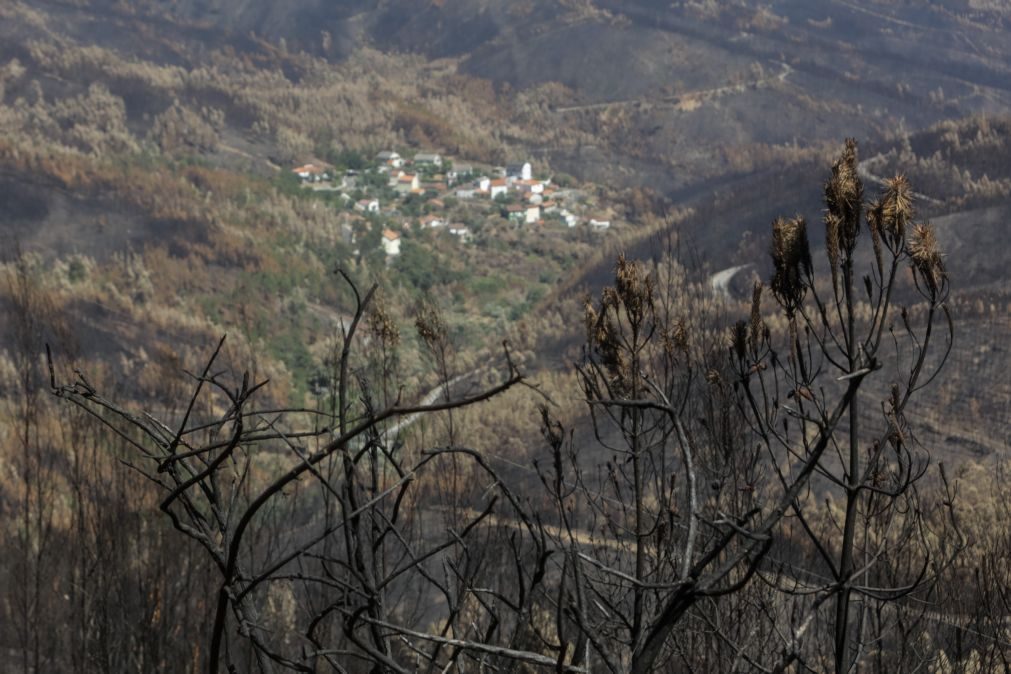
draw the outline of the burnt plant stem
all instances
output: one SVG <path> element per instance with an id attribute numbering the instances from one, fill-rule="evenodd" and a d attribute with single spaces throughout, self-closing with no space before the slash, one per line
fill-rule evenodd
<path id="1" fill-rule="evenodd" d="M 846 482 L 846 506 L 839 572 L 839 580 L 842 584 L 836 604 L 835 647 L 835 662 L 837 674 L 849 672 L 852 641 L 850 626 L 851 577 L 853 570 L 854 544 L 860 481 L 859 430 L 859 393 L 855 391 L 849 409 L 849 443 L 848 478 Z M 853 261 L 847 257 L 844 266 L 844 274 L 848 344 L 848 355 L 849 375 L 861 368 L 856 337 L 856 329 L 853 305 Z"/>

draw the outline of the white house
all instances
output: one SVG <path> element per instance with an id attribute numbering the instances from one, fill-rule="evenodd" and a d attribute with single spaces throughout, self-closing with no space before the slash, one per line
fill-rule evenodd
<path id="1" fill-rule="evenodd" d="M 384 229 L 382 235 L 381 243 L 384 251 L 387 256 L 396 256 L 400 254 L 400 242 L 401 238 L 399 233 L 389 229 Z"/>
<path id="2" fill-rule="evenodd" d="M 591 230 L 601 232 L 607 230 L 610 226 L 610 221 L 602 217 L 592 217 L 588 220 L 588 224 Z"/>
<path id="3" fill-rule="evenodd" d="M 441 155 L 433 153 L 419 153 L 414 156 L 414 164 L 419 165 L 427 165 L 441 167 L 443 161 Z"/>
<path id="4" fill-rule="evenodd" d="M 544 185 L 541 181 L 532 179 L 528 180 L 520 180 L 515 182 L 514 184 L 517 190 L 523 193 L 542 194 L 544 193 Z"/>
<path id="5" fill-rule="evenodd" d="M 560 214 L 566 225 L 571 228 L 576 226 L 578 224 L 579 220 L 578 216 L 577 216 L 566 209 L 561 209 Z"/>
<path id="6" fill-rule="evenodd" d="M 379 213 L 380 209 L 380 204 L 378 199 L 362 199 L 354 204 L 354 209 L 358 211 L 372 214 Z"/>
<path id="7" fill-rule="evenodd" d="M 471 199 L 475 198 L 477 189 L 476 191 L 473 187 L 464 187 L 456 190 L 455 195 L 458 199 Z"/>
<path id="8" fill-rule="evenodd" d="M 293 168 L 292 172 L 296 174 L 303 182 L 319 182 L 322 180 L 329 180 L 330 176 L 326 168 L 318 164 L 312 163 Z"/>
<path id="9" fill-rule="evenodd" d="M 540 205 L 528 205 L 525 209 L 525 224 L 535 224 L 540 218 Z"/>
<path id="10" fill-rule="evenodd" d="M 417 174 L 404 174 L 399 176 L 396 183 L 393 187 L 398 194 L 408 194 L 416 190 L 420 189 L 420 181 Z"/>
<path id="11" fill-rule="evenodd" d="M 419 221 L 420 226 L 423 228 L 438 228 L 446 225 L 445 219 L 435 214 L 430 214 L 422 217 Z"/>
<path id="12" fill-rule="evenodd" d="M 457 237 L 464 243 L 471 241 L 472 235 L 468 227 L 465 225 L 457 223 L 453 223 L 448 226 L 447 231 L 452 235 Z"/>
<path id="13" fill-rule="evenodd" d="M 489 187 L 490 198 L 494 199 L 500 195 L 505 195 L 508 191 L 508 185 L 505 179 L 490 180 Z"/>
<path id="14" fill-rule="evenodd" d="M 491 180 L 490 178 L 482 176 L 477 179 L 475 183 L 478 190 L 484 192 L 488 192 L 490 188 Z"/>
<path id="15" fill-rule="evenodd" d="M 520 163 L 507 165 L 506 170 L 506 177 L 516 180 L 528 181 L 532 179 L 532 168 L 529 162 Z"/>
<path id="16" fill-rule="evenodd" d="M 396 152 L 392 151 L 381 151 L 376 156 L 376 161 L 384 165 L 394 168 L 400 168 L 403 166 L 404 162 L 403 158 Z"/>
<path id="17" fill-rule="evenodd" d="M 473 167 L 468 164 L 454 164 L 452 169 L 446 172 L 446 178 L 450 184 L 455 184 L 463 177 L 473 173 Z"/>

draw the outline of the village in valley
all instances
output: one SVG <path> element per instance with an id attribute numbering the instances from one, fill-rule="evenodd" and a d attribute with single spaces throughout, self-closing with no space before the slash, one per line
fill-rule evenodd
<path id="1" fill-rule="evenodd" d="M 522 228 L 556 236 L 574 232 L 598 236 L 611 229 L 614 219 L 593 194 L 577 186 L 567 175 L 560 178 L 536 173 L 530 160 L 498 167 L 445 157 L 435 152 L 419 152 L 408 158 L 393 150 L 382 150 L 371 158 L 355 152 L 343 153 L 335 163 L 313 160 L 292 168 L 290 174 L 301 183 L 301 188 L 321 195 L 329 193 L 340 210 L 342 239 L 358 253 L 366 242 L 377 242 L 390 263 L 401 254 L 401 238 L 429 230 L 452 237 L 464 244 L 472 242 L 479 233 L 485 235 Z"/>

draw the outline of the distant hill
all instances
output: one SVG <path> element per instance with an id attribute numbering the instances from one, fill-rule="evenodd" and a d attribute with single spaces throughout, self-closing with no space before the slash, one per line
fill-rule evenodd
<path id="1" fill-rule="evenodd" d="M 759 277 L 766 274 L 769 220 L 799 211 L 818 223 L 820 185 L 843 137 L 858 137 L 869 175 L 907 174 L 928 198 L 920 204 L 923 216 L 937 221 L 943 246 L 958 258 L 960 302 L 998 307 L 1005 301 L 1003 248 L 986 245 L 999 237 L 1010 187 L 1006 142 L 1011 104 L 1011 45 L 1004 11 L 962 5 L 836 0 L 824 3 L 779 0 L 767 4 L 596 0 L 468 0 L 275 3 L 255 0 L 153 2 L 13 0 L 0 6 L 0 235 L 61 264 L 95 264 L 93 295 L 131 302 L 172 303 L 173 291 L 158 286 L 134 299 L 108 290 L 131 282 L 144 265 L 182 286 L 179 314 L 203 316 L 206 332 L 238 321 L 235 297 L 258 297 L 257 308 L 283 305 L 293 287 L 309 292 L 303 327 L 310 326 L 336 297 L 319 284 L 336 261 L 352 259 L 352 247 L 338 243 L 340 209 L 278 192 L 278 171 L 313 157 L 372 156 L 378 148 L 431 149 L 492 165 L 529 157 L 544 175 L 592 183 L 592 198 L 643 229 L 629 232 L 619 245 L 639 258 L 656 257 L 658 222 L 675 209 L 677 242 L 703 273 L 746 263 Z M 519 236 L 470 255 L 481 263 L 479 280 L 447 282 L 442 291 L 462 301 L 460 322 L 476 307 L 485 326 L 506 316 L 528 316 L 537 302 L 567 301 L 606 281 L 615 249 L 575 238 L 546 244 Z M 446 246 L 426 244 L 425 269 L 470 273 L 469 258 Z M 272 353 L 303 375 L 307 361 L 293 334 L 270 336 Z M 546 270 L 518 292 L 489 293 L 505 272 L 524 266 Z M 572 335 L 552 335 L 553 345 L 572 344 Z M 406 303 L 416 289 L 404 286 L 397 299 Z"/>
<path id="2" fill-rule="evenodd" d="M 510 98 L 555 112 L 532 121 L 538 126 L 565 127 L 593 137 L 608 165 L 608 180 L 627 186 L 646 184 L 668 193 L 730 173 L 745 174 L 766 165 L 801 159 L 804 150 L 822 151 L 845 135 L 871 139 L 981 112 L 1011 111 L 1011 43 L 1006 30 L 1007 8 L 955 1 L 928 5 L 865 0 L 812 3 L 799 0 L 779 0 L 759 6 L 752 3 L 661 2 L 650 0 L 533 0 L 505 3 L 482 0 L 355 0 L 279 3 L 262 0 L 235 0 L 120 3 L 106 0 L 70 4 L 48 0 L 32 0 L 28 5 L 59 20 L 65 35 L 83 44 L 94 43 L 155 63 L 193 67 L 205 63 L 214 50 L 228 48 L 266 65 L 278 54 L 303 52 L 339 61 L 365 47 L 452 61 L 461 73 L 488 81 Z M 564 171 L 601 180 L 586 139 L 548 139 L 529 148 Z M 289 63 L 284 71 L 291 80 L 305 76 Z M 16 40 L 5 48 L 9 57 L 17 53 Z"/>

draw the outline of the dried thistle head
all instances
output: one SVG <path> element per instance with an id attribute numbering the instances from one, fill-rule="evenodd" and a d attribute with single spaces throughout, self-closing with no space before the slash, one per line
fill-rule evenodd
<path id="1" fill-rule="evenodd" d="M 855 140 L 847 139 L 845 148 L 832 169 L 832 176 L 825 186 L 825 200 L 829 215 L 836 219 L 836 239 L 841 250 L 847 257 L 852 253 L 859 230 L 859 221 L 862 207 L 863 189 L 857 170 L 857 145 Z"/>
<path id="2" fill-rule="evenodd" d="M 399 345 L 400 332 L 398 327 L 390 315 L 385 297 L 381 292 L 376 292 L 367 321 L 367 326 L 372 337 L 388 348 L 394 348 Z"/>
<path id="3" fill-rule="evenodd" d="M 618 293 L 614 287 L 605 287 L 601 294 L 601 307 L 600 312 L 603 314 L 610 310 L 618 311 L 621 303 Z"/>
<path id="4" fill-rule="evenodd" d="M 585 309 L 585 316 L 588 345 L 610 377 L 610 384 L 613 390 L 619 394 L 624 391 L 629 369 L 626 361 L 619 331 L 612 317 L 614 312 L 618 311 L 618 295 L 614 288 L 607 287 L 602 291 L 600 310 L 596 309 L 591 301 L 587 299 Z"/>
<path id="5" fill-rule="evenodd" d="M 448 330 L 440 311 L 431 301 L 426 299 L 420 303 L 415 319 L 415 324 L 418 335 L 429 349 L 433 350 L 444 345 L 448 336 Z"/>
<path id="6" fill-rule="evenodd" d="M 900 250 L 907 226 L 912 220 L 914 214 L 911 188 L 905 176 L 898 175 L 886 181 L 886 189 L 881 201 L 882 206 L 881 215 L 881 229 L 886 238 L 886 243 L 894 252 Z"/>
<path id="7" fill-rule="evenodd" d="M 661 340 L 665 354 L 668 358 L 675 359 L 679 354 L 688 354 L 689 346 L 688 329 L 684 319 L 678 319 L 661 330 Z"/>
<path id="8" fill-rule="evenodd" d="M 618 258 L 615 273 L 615 290 L 618 298 L 633 323 L 641 323 L 654 308 L 654 278 L 648 274 L 641 263 L 627 260 L 623 253 Z"/>
<path id="9" fill-rule="evenodd" d="M 595 336 L 594 346 L 601 364 L 609 375 L 611 387 L 618 396 L 627 391 L 630 378 L 630 368 L 616 328 L 613 322 L 606 317 L 601 323 Z"/>
<path id="10" fill-rule="evenodd" d="M 655 279 L 641 263 L 629 260 L 623 255 L 619 255 L 615 271 L 615 286 L 603 288 L 598 306 L 587 298 L 584 313 L 589 350 L 607 373 L 612 395 L 622 395 L 628 391 L 634 378 L 632 370 L 630 353 L 642 346 L 626 343 L 638 330 L 640 335 L 646 336 L 645 328 L 652 319 L 655 308 Z M 676 328 L 671 333 L 661 333 L 666 349 L 686 348 L 687 334 L 683 329 L 679 332 Z"/>
<path id="11" fill-rule="evenodd" d="M 928 224 L 916 224 L 913 229 L 908 245 L 908 253 L 914 268 L 926 285 L 932 296 L 936 296 L 940 291 L 947 277 L 942 255 L 933 228 Z"/>
<path id="12" fill-rule="evenodd" d="M 777 299 L 789 315 L 793 314 L 803 300 L 806 288 L 805 276 L 811 275 L 811 261 L 810 248 L 806 232 L 806 222 L 802 217 L 798 216 L 792 219 L 777 218 L 773 224 L 772 256 L 774 265 L 774 272 L 771 284 L 771 288 Z"/>

